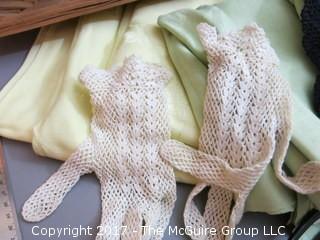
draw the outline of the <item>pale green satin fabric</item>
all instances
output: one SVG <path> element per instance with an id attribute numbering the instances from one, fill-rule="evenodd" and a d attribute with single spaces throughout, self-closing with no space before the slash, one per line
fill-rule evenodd
<path id="1" fill-rule="evenodd" d="M 290 82 L 294 96 L 294 131 L 291 144 L 287 156 L 286 165 L 293 174 L 306 161 L 320 161 L 320 120 L 316 118 L 311 109 L 310 102 L 313 80 L 315 76 L 315 72 L 305 55 L 301 45 L 301 35 L 300 24 L 294 9 L 287 0 L 244 0 L 240 2 L 236 0 L 227 0 L 216 6 L 205 6 L 195 10 L 183 10 L 162 16 L 158 20 L 159 25 L 163 28 L 163 34 L 172 60 L 176 67 L 189 98 L 192 110 L 200 127 L 202 123 L 202 111 L 206 85 L 207 63 L 205 54 L 197 35 L 195 27 L 201 22 L 207 22 L 217 27 L 219 32 L 226 32 L 239 29 L 248 23 L 255 22 L 265 29 L 267 37 L 269 38 L 281 61 L 281 71 L 284 77 Z M 308 198 L 299 198 L 297 207 L 297 196 L 281 184 L 277 179 L 270 164 L 262 177 L 248 198 L 246 206 L 246 211 L 261 211 L 273 214 L 288 212 L 298 209 L 295 220 L 300 218 L 310 207 Z M 309 195 L 309 200 L 320 209 L 320 193 Z"/>

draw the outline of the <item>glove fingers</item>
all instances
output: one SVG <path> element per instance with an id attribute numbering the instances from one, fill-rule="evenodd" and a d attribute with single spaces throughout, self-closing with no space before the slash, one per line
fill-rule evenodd
<path id="1" fill-rule="evenodd" d="M 124 220 L 123 225 L 125 228 L 121 237 L 121 240 L 138 240 L 142 239 L 142 230 L 143 232 L 142 225 L 143 225 L 142 220 L 142 216 L 138 209 L 130 208 L 127 212 Z"/>
<path id="2" fill-rule="evenodd" d="M 166 195 L 163 198 L 158 204 L 150 209 L 149 212 L 148 216 L 146 216 L 146 225 L 147 227 L 151 227 L 153 229 L 159 229 L 158 233 L 151 235 L 147 236 L 143 239 L 157 240 L 161 240 L 165 231 L 169 224 L 170 218 L 171 217 L 175 202 L 176 198 L 176 191 L 174 190 L 169 190 Z M 155 213 L 154 209 L 158 209 L 157 213 L 156 211 Z"/>
<path id="3" fill-rule="evenodd" d="M 303 194 L 311 194 L 320 191 L 320 163 L 318 162 L 310 162 L 306 163 L 300 167 L 297 173 L 294 177 L 287 177 L 282 174 L 282 170 L 278 170 L 277 174 L 279 179 L 285 184 L 296 191 Z"/>
<path id="4" fill-rule="evenodd" d="M 241 218 L 242 218 L 245 206 L 245 202 L 250 192 L 245 192 L 247 193 L 242 193 L 237 195 L 236 199 L 234 199 L 234 204 L 232 208 L 232 210 L 229 221 L 229 226 L 232 227 L 233 227 L 240 222 Z"/>
<path id="5" fill-rule="evenodd" d="M 320 191 L 320 162 L 309 162 L 300 167 L 300 168 L 298 172 L 294 178 L 294 181 L 296 181 L 298 185 L 302 186 L 302 187 L 305 191 L 306 195 L 308 193 L 312 193 Z"/>
<path id="6" fill-rule="evenodd" d="M 105 180 L 99 176 L 101 187 L 102 212 L 101 219 L 101 223 L 99 227 L 99 231 L 96 237 L 96 240 L 120 240 L 121 235 L 123 230 L 124 230 L 122 224 L 127 210 L 128 204 L 128 200 L 120 186 L 116 185 L 113 179 Z"/>
<path id="7" fill-rule="evenodd" d="M 161 146 L 160 153 L 162 158 L 167 161 L 176 168 L 182 171 L 189 173 L 193 176 L 204 182 L 219 186 L 235 192 L 240 192 L 250 190 L 256 182 L 264 170 L 268 162 L 264 161 L 259 162 L 250 167 L 238 168 L 233 168 L 225 161 L 219 158 L 194 149 L 174 140 L 170 140 Z M 267 148 L 261 154 L 261 159 L 271 159 L 271 155 L 272 151 Z"/>
<path id="8" fill-rule="evenodd" d="M 207 226 L 204 218 L 202 214 L 200 212 L 198 208 L 193 200 L 195 196 L 199 194 L 204 188 L 208 186 L 208 185 L 204 183 L 199 183 L 201 184 L 197 184 L 189 195 L 185 206 L 184 215 L 184 222 L 186 227 L 191 227 L 191 229 L 200 229 Z M 201 240 L 205 239 L 203 235 L 199 235 L 191 234 L 190 237 L 194 240 Z"/>
<path id="9" fill-rule="evenodd" d="M 25 203 L 22 210 L 22 214 L 25 220 L 32 222 L 39 221 L 50 215 L 60 204 L 65 196 L 77 182 L 82 174 L 89 172 L 89 169 L 85 168 L 83 165 L 81 169 L 74 160 L 70 159 L 63 164 L 58 171 L 53 174 L 41 187 L 39 187 Z"/>
<path id="10" fill-rule="evenodd" d="M 198 161 L 204 162 L 209 161 L 203 157 L 200 152 L 186 145 L 175 140 L 169 140 L 162 145 L 160 150 L 160 154 L 163 159 L 168 162 L 177 169 L 191 174 L 196 177 L 202 180 L 202 169 L 202 165 Z"/>
<path id="11" fill-rule="evenodd" d="M 225 237 L 221 231 L 224 226 L 228 226 L 229 219 L 233 196 L 232 192 L 217 186 L 212 185 L 208 193 L 208 199 L 205 207 L 204 216 L 206 226 L 213 227 L 217 230 L 217 234 L 209 235 L 207 239 L 218 240 L 223 240 Z"/>
<path id="12" fill-rule="evenodd" d="M 287 140 L 290 138 L 291 130 L 284 127 L 287 131 L 283 131 L 281 138 L 278 139 L 278 148 L 275 155 L 273 163 L 276 175 L 281 182 L 297 192 L 303 194 L 311 194 L 320 191 L 320 162 L 313 161 L 303 164 L 298 170 L 294 177 L 288 177 L 283 171 L 283 167 L 287 150 L 289 144 Z"/>
<path id="13" fill-rule="evenodd" d="M 210 183 L 218 185 L 220 184 L 224 184 L 226 174 L 232 174 L 232 170 L 226 161 L 216 157 L 194 149 L 184 144 L 174 140 L 170 140 L 161 146 L 160 153 L 161 157 L 172 165 L 179 170 L 189 173 L 193 176 L 204 182 Z"/>
<path id="14" fill-rule="evenodd" d="M 157 222 L 159 217 L 161 213 L 161 207 L 158 205 L 160 204 L 155 204 L 150 207 L 149 208 L 143 215 L 144 224 L 145 230 L 143 234 L 143 238 L 141 239 L 146 240 L 157 239 L 155 235 L 150 230 L 155 227 L 157 228 Z"/>

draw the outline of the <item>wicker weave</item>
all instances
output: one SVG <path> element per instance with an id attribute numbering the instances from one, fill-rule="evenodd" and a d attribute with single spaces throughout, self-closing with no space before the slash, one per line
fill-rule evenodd
<path id="1" fill-rule="evenodd" d="M 132 2 L 137 0 L 0 0 L 0 37 L 36 28 L 44 26 L 76 17 L 87 14 L 125 4 Z"/>

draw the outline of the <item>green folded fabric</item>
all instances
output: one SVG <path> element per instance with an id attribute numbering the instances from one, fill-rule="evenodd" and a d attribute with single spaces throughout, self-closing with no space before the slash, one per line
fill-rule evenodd
<path id="1" fill-rule="evenodd" d="M 289 0 L 295 7 L 299 17 L 300 17 L 300 15 L 304 6 L 304 0 Z"/>
<path id="2" fill-rule="evenodd" d="M 290 172 L 294 174 L 301 165 L 308 161 L 320 161 L 320 120 L 312 113 L 310 101 L 313 81 L 315 77 L 315 72 L 304 53 L 301 44 L 301 36 L 300 23 L 294 9 L 287 0 L 244 0 L 240 2 L 236 0 L 227 0 L 216 6 L 204 6 L 194 10 L 182 10 L 159 17 L 158 23 L 162 28 L 162 32 L 171 58 L 181 79 L 183 85 L 186 91 L 195 117 L 199 126 L 202 126 L 202 111 L 206 86 L 207 64 L 206 57 L 197 35 L 195 27 L 201 22 L 206 22 L 217 27 L 218 31 L 223 33 L 239 29 L 251 22 L 256 22 L 265 29 L 267 37 L 269 38 L 281 61 L 280 67 L 283 76 L 290 82 L 294 96 L 294 131 L 290 147 L 287 155 L 286 164 Z M 295 215 L 296 222 L 309 208 L 308 198 L 320 210 L 320 193 L 310 195 L 306 198 L 300 198 L 297 202 L 297 196 L 278 181 L 270 164 L 262 177 L 248 198 L 246 206 L 246 211 L 258 211 L 276 214 L 288 212 L 298 209 L 300 213 Z"/>

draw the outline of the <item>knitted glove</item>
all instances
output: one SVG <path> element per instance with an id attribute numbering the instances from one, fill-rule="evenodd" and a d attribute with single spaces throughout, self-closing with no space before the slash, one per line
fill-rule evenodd
<path id="1" fill-rule="evenodd" d="M 213 227 L 218 230 L 216 235 L 201 236 L 191 235 L 192 239 L 226 239 L 221 231 L 221 227 L 229 225 L 233 227 L 238 223 L 242 215 L 246 198 L 264 171 L 270 160 L 274 156 L 277 175 L 282 182 L 301 192 L 311 192 L 319 189 L 319 168 L 312 170 L 311 165 L 303 167 L 295 178 L 286 177 L 282 170 L 282 166 L 285 154 L 288 147 L 291 131 L 291 104 L 288 84 L 280 76 L 278 69 L 278 60 L 265 35 L 264 31 L 255 24 L 250 25 L 239 31 L 222 36 L 218 36 L 214 28 L 206 24 L 199 24 L 198 30 L 203 45 L 207 52 L 209 64 L 208 79 L 204 110 L 204 120 L 199 141 L 199 150 L 195 150 L 176 141 L 170 140 L 161 147 L 161 155 L 175 167 L 180 170 L 190 173 L 202 182 L 196 186 L 191 193 L 187 202 L 184 214 L 185 224 L 194 228 Z M 208 199 L 202 216 L 194 203 L 192 198 L 209 185 Z M 311 182 L 306 183 L 303 179 L 307 179 Z M 227 235 L 227 239 L 232 237 Z"/>
<path id="2" fill-rule="evenodd" d="M 111 240 L 122 239 L 141 239 L 143 234 L 141 227 L 143 223 L 149 227 L 166 229 L 175 201 L 175 180 L 173 170 L 169 165 L 160 160 L 159 148 L 162 143 L 169 138 L 169 131 L 164 93 L 164 87 L 170 75 L 160 66 L 145 63 L 133 56 L 125 60 L 124 65 L 117 69 L 109 71 L 100 70 L 88 67 L 83 70 L 80 75 L 81 80 L 90 92 L 94 113 L 91 124 L 91 134 L 68 159 L 55 174 L 50 177 L 26 202 L 23 207 L 22 214 L 27 221 L 39 221 L 48 216 L 56 209 L 63 199 L 83 174 L 94 172 L 100 181 L 102 204 L 101 229 L 96 239 L 106 239 Z M 145 235 L 143 239 L 162 239 L 162 234 L 157 235 Z"/>

